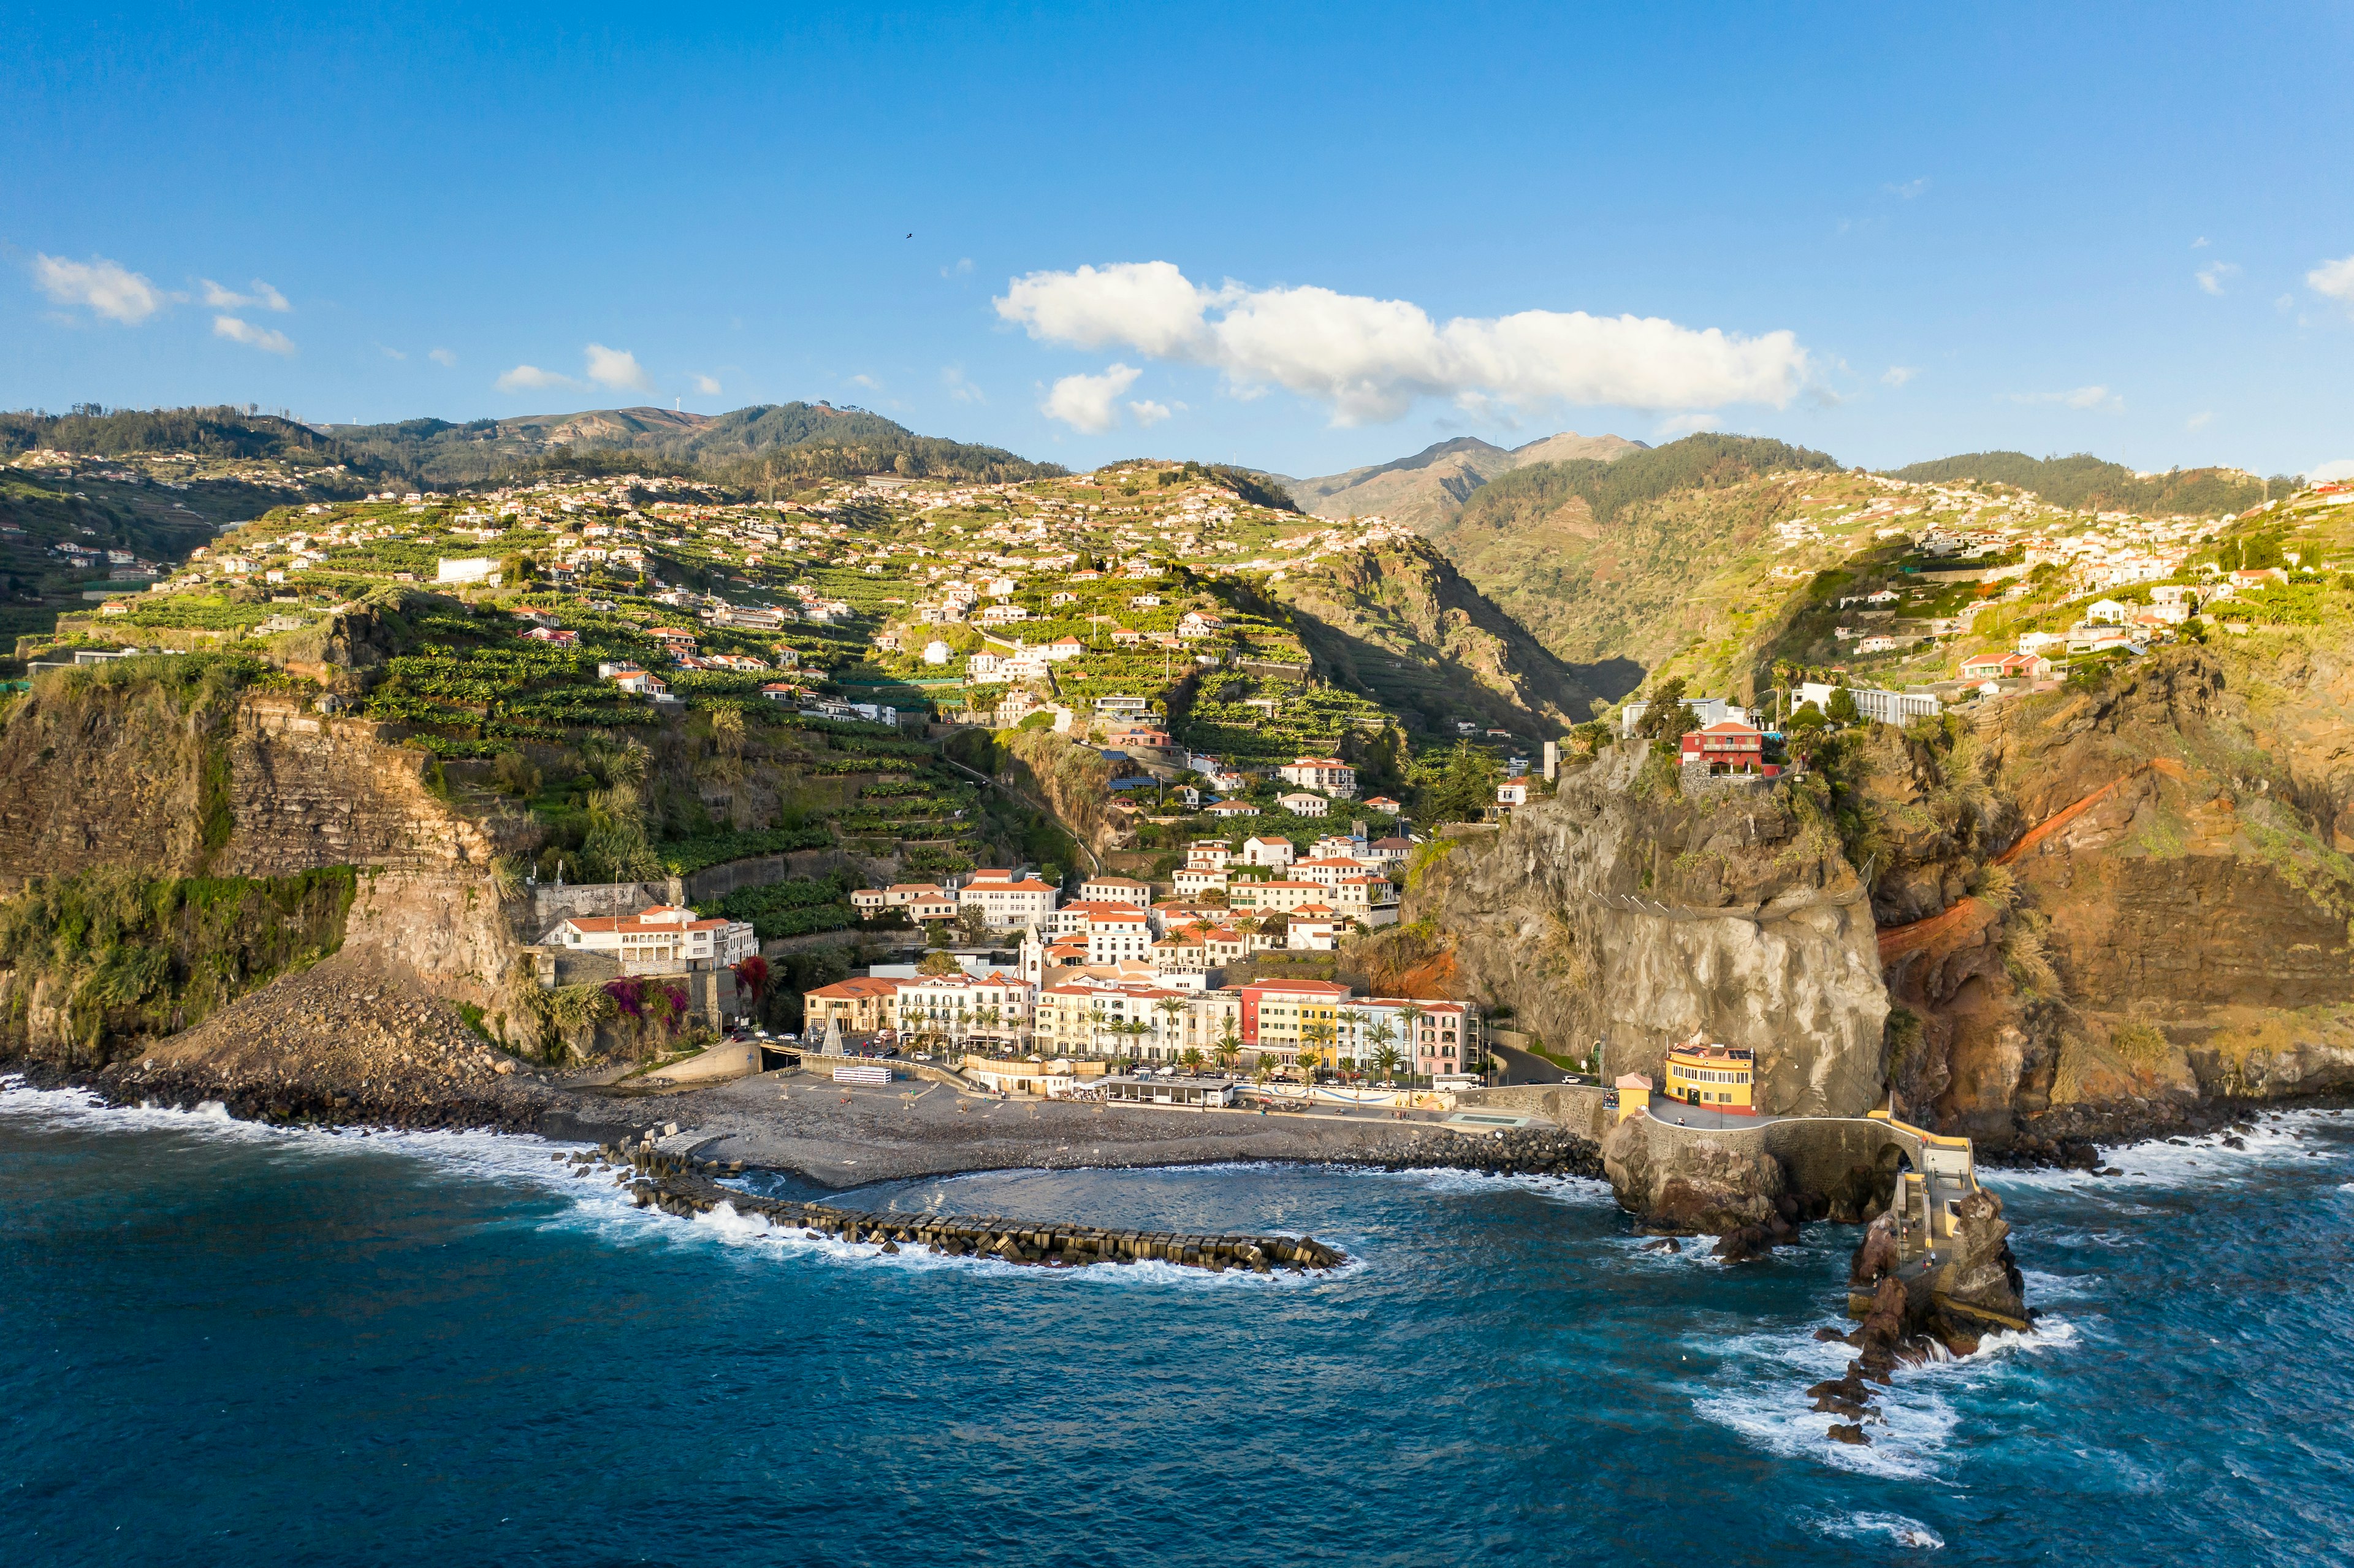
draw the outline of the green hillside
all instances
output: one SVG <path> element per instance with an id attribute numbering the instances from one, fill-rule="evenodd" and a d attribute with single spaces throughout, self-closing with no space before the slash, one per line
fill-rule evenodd
<path id="1" fill-rule="evenodd" d="M 227 406 L 150 410 L 108 409 L 83 404 L 63 417 L 31 411 L 0 412 L 0 456 L 45 449 L 94 456 L 188 453 L 201 459 L 274 459 L 316 466 L 353 462 L 354 454 L 337 442 L 292 420 Z"/>
<path id="2" fill-rule="evenodd" d="M 1002 449 L 916 434 L 885 417 L 859 408 L 796 402 L 749 407 L 715 417 L 644 407 L 454 423 L 435 418 L 330 428 L 335 440 L 418 482 L 442 485 L 474 483 L 569 465 L 594 470 L 616 466 L 582 461 L 596 455 L 623 457 L 658 471 L 704 478 L 738 489 L 881 473 L 988 482 L 1016 482 L 1062 473 L 1056 465 L 1034 463 Z"/>
<path id="3" fill-rule="evenodd" d="M 2046 502 L 2064 508 L 2091 511 L 2123 511 L 2158 515 L 2211 515 L 2242 511 L 2295 488 L 2294 481 L 2284 477 L 2268 482 L 2236 470 L 2219 468 L 2182 469 L 2144 478 L 2125 466 L 2083 453 L 2038 460 L 2018 451 L 1999 450 L 1959 455 L 1887 471 L 1888 477 L 1920 482 L 1994 482 L 2033 492 Z"/>
<path id="4" fill-rule="evenodd" d="M 1523 626 L 1557 658 L 1572 664 L 1603 666 L 1585 682 L 1606 696 L 1620 696 L 1645 670 L 1690 642 L 1720 635 L 1733 619 L 1753 612 L 1752 596 L 1734 587 L 1753 577 L 1772 548 L 1771 525 L 1793 514 L 1808 480 L 1840 473 L 1835 459 L 1778 441 L 1704 433 L 1608 461 L 1585 460 L 1536 464 L 1509 471 L 1476 492 L 1455 520 L 1434 534 L 1435 540 L 1469 581 Z"/>

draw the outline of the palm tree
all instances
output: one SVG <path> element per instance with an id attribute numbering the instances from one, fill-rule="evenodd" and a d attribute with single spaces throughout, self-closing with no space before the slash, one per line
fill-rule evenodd
<path id="1" fill-rule="evenodd" d="M 992 1038 L 996 1038 L 1003 1015 L 1002 1008 L 993 1002 L 981 1007 L 977 1015 L 977 1021 L 986 1034 Z"/>
<path id="2" fill-rule="evenodd" d="M 1230 1021 L 1225 1026 L 1215 1043 L 1216 1052 L 1222 1065 L 1231 1069 L 1240 1054 L 1242 1044 Z"/>
<path id="3" fill-rule="evenodd" d="M 1398 1011 L 1404 1024 L 1405 1039 L 1404 1044 L 1410 1062 L 1418 1064 L 1420 1059 L 1418 1024 L 1426 1011 L 1413 1001 L 1408 1001 Z"/>
<path id="4" fill-rule="evenodd" d="M 1090 1004 L 1087 1014 L 1089 1028 L 1089 1055 L 1099 1055 L 1103 1054 L 1099 1048 L 1101 1033 L 1105 1027 L 1106 1014 L 1100 1001 Z"/>
<path id="5" fill-rule="evenodd" d="M 1365 1041 L 1374 1047 L 1373 1057 L 1385 1073 L 1393 1073 L 1399 1054 L 1394 1049 L 1395 1032 L 1385 1016 L 1376 1014 L 1364 1032 Z"/>
<path id="6" fill-rule="evenodd" d="M 1373 1060 L 1376 1070 L 1383 1074 L 1384 1083 L 1394 1083 L 1395 1071 L 1403 1057 L 1394 1044 L 1384 1042 L 1378 1046 L 1374 1054 Z"/>
<path id="7" fill-rule="evenodd" d="M 1164 998 L 1155 1003 L 1155 1008 L 1165 1021 L 1163 1030 L 1164 1037 L 1172 1037 L 1186 1011 L 1183 1002 L 1174 998 Z"/>
<path id="8" fill-rule="evenodd" d="M 1304 1086 L 1312 1089 L 1315 1082 L 1315 1070 L 1320 1059 L 1319 1052 L 1313 1044 L 1304 1044 L 1296 1053 L 1297 1061 L 1301 1072 Z"/>
<path id="9" fill-rule="evenodd" d="M 1204 1063 L 1204 1054 L 1196 1047 L 1186 1046 L 1178 1059 L 1189 1074 L 1198 1074 Z"/>

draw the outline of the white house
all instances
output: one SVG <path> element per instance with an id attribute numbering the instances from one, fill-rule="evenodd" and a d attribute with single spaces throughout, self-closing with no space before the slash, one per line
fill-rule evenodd
<path id="1" fill-rule="evenodd" d="M 1278 802 L 1286 811 L 1299 817 L 1317 818 L 1328 815 L 1331 802 L 1323 796 L 1304 791 L 1293 791 L 1278 796 Z"/>
<path id="2" fill-rule="evenodd" d="M 440 584 L 461 584 L 481 583 L 497 587 L 501 581 L 497 559 L 485 557 L 451 558 L 438 557 L 436 581 Z"/>
<path id="3" fill-rule="evenodd" d="M 929 665 L 946 665 L 950 656 L 950 650 L 945 641 L 935 639 L 927 642 L 922 654 L 924 662 Z"/>
<path id="4" fill-rule="evenodd" d="M 1254 837 L 1246 838 L 1243 844 L 1242 862 L 1245 865 L 1267 867 L 1279 870 L 1288 868 L 1296 857 L 1295 846 L 1287 839 Z"/>
<path id="5" fill-rule="evenodd" d="M 628 969 L 718 964 L 731 966 L 759 951 L 753 927 L 749 923 L 698 917 L 691 908 L 657 905 L 626 916 L 568 917 L 542 938 L 545 945 L 613 956 Z"/>

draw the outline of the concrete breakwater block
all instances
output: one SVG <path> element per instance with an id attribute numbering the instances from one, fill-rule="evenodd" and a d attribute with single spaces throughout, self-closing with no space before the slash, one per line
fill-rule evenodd
<path id="1" fill-rule="evenodd" d="M 1281 1267 L 1301 1272 L 1333 1268 L 1347 1261 L 1341 1250 L 1308 1237 L 1147 1232 L 992 1217 L 879 1214 L 824 1204 L 766 1199 L 722 1186 L 705 1175 L 663 1171 L 641 1177 L 631 1183 L 636 1205 L 687 1219 L 726 1203 L 740 1214 L 758 1215 L 774 1228 L 875 1246 L 887 1254 L 916 1245 L 947 1255 L 976 1256 L 1039 1266 L 1066 1267 L 1159 1261 L 1215 1273 L 1236 1268 L 1267 1275 Z"/>

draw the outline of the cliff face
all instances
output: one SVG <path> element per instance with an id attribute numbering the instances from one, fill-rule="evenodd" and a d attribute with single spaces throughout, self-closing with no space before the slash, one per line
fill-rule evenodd
<path id="1" fill-rule="evenodd" d="M 2137 664 L 2097 693 L 2066 691 L 2003 704 L 1947 748 L 1890 742 L 1866 787 L 1885 822 L 1886 873 L 1875 883 L 1889 984 L 1901 1008 L 1894 1054 L 1899 1096 L 1949 1128 L 1999 1139 L 2020 1120 L 2221 1094 L 2274 1096 L 2354 1087 L 2354 667 L 2327 645 L 2253 638 L 2224 648 L 2181 648 Z"/>
<path id="2" fill-rule="evenodd" d="M 426 755 L 386 743 L 376 725 L 321 715 L 292 696 L 254 692 L 195 701 L 153 683 L 48 681 L 12 712 L 0 740 L 0 886 L 82 873 L 127 873 L 144 877 L 271 878 L 346 865 L 358 872 L 340 945 L 418 976 L 431 992 L 520 1017 L 510 998 L 520 952 L 503 913 L 494 861 L 526 847 L 533 831 L 526 821 L 472 817 L 436 795 Z M 62 1005 L 32 1007 L 26 1044 L 36 1052 L 71 1044 Z"/>
<path id="3" fill-rule="evenodd" d="M 1882 1100 L 1882 1022 L 1888 1010 L 1861 883 L 1820 818 L 1787 795 L 1697 800 L 1652 792 L 1640 782 L 1641 748 L 1628 746 L 1564 782 L 1556 797 L 1526 807 L 1493 839 L 1466 838 L 1419 873 L 1404 915 L 1430 922 L 1452 942 L 1453 990 L 1492 1008 L 1510 1008 L 1511 1027 L 1538 1034 L 1552 1051 L 1579 1054 L 1602 1040 L 1606 1072 L 1659 1074 L 1666 1045 L 1693 1033 L 1756 1051 L 1756 1103 L 1766 1111 L 1859 1115 Z"/>

